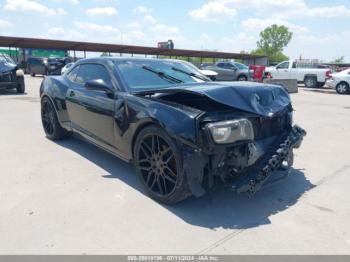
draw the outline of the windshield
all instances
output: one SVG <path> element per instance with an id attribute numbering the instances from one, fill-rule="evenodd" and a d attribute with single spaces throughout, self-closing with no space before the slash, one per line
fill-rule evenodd
<path id="1" fill-rule="evenodd" d="M 0 62 L 4 63 L 8 63 L 15 64 L 15 63 L 12 59 L 12 58 L 7 55 L 0 55 Z"/>
<path id="2" fill-rule="evenodd" d="M 197 77 L 188 74 L 200 75 L 205 79 L 206 77 L 197 70 L 186 64 L 178 61 L 160 60 L 115 60 L 114 63 L 128 87 L 133 91 L 142 91 L 154 89 L 166 88 L 179 83 L 187 83 L 204 82 Z"/>
<path id="3" fill-rule="evenodd" d="M 245 65 L 240 63 L 234 63 L 234 64 L 237 68 L 241 70 L 245 70 L 248 69 L 248 66 Z"/>

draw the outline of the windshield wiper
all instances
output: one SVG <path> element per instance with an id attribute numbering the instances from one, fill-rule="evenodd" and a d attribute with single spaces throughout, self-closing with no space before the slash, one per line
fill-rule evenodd
<path id="1" fill-rule="evenodd" d="M 205 81 L 209 81 L 210 80 L 205 77 L 197 74 L 196 74 L 192 72 L 188 72 L 184 70 L 174 67 L 170 68 L 175 71 L 177 71 L 192 77 L 194 77 L 201 80 Z"/>
<path id="2" fill-rule="evenodd" d="M 155 74 L 162 78 L 167 80 L 172 83 L 183 83 L 183 81 L 172 76 L 165 73 L 161 71 L 158 71 L 152 68 L 145 65 L 143 65 L 142 68 Z"/>

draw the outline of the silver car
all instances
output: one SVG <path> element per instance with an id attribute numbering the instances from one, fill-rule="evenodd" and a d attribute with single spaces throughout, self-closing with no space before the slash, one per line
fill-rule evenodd
<path id="1" fill-rule="evenodd" d="M 251 80 L 251 76 L 250 72 L 249 67 L 243 64 L 236 62 L 218 62 L 213 65 L 210 65 L 201 67 L 201 69 L 210 70 L 217 72 L 219 74 L 215 77 L 217 81 L 249 81 Z"/>
<path id="2" fill-rule="evenodd" d="M 336 73 L 331 74 L 331 77 L 328 81 L 327 79 L 326 85 L 330 87 L 335 89 L 339 94 L 349 94 L 350 92 L 350 69 L 346 69 L 346 70 Z"/>

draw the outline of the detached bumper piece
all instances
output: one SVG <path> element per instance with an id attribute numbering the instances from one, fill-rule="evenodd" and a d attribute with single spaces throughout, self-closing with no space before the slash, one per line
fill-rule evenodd
<path id="1" fill-rule="evenodd" d="M 254 195 L 258 191 L 259 191 L 269 178 L 269 177 L 282 167 L 284 162 L 288 162 L 288 166 L 290 166 L 290 162 L 293 158 L 293 148 L 299 148 L 303 139 L 307 132 L 299 126 L 295 125 L 290 132 L 282 136 L 276 144 L 277 146 L 258 160 L 256 164 L 255 164 L 248 170 L 246 174 L 240 178 L 232 185 L 232 189 L 238 193 L 246 194 L 250 197 Z"/>

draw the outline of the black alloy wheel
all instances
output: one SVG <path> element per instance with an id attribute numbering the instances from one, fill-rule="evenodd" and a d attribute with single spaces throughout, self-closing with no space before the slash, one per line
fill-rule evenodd
<path id="1" fill-rule="evenodd" d="M 44 97 L 42 100 L 41 105 L 41 114 L 42 124 L 46 135 L 49 139 L 53 140 L 57 140 L 62 138 L 66 136 L 67 135 L 67 131 L 61 127 L 58 121 L 57 117 L 56 112 L 52 103 L 48 97 Z"/>
<path id="2" fill-rule="evenodd" d="M 141 131 L 136 141 L 134 153 L 135 154 L 134 161 L 135 167 L 140 178 L 150 196 L 160 202 L 167 204 L 174 204 L 190 196 L 187 181 L 182 173 L 182 162 L 176 146 L 169 136 L 161 129 L 155 126 L 150 126 Z"/>

